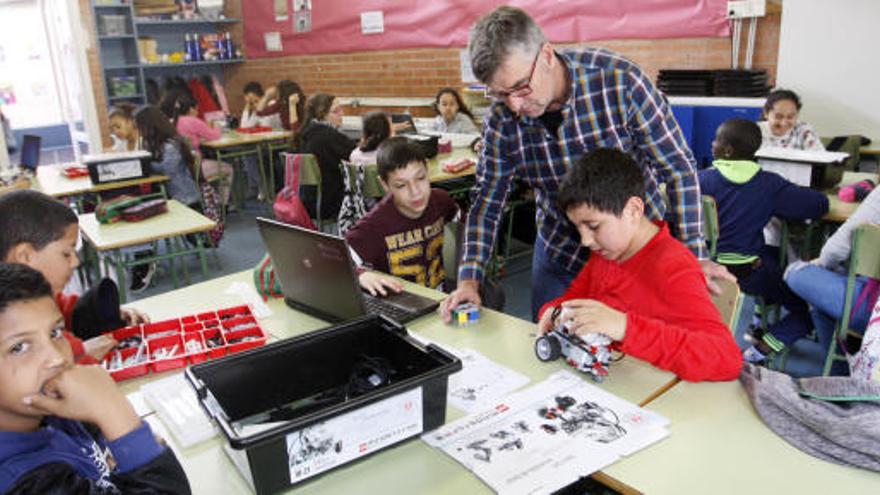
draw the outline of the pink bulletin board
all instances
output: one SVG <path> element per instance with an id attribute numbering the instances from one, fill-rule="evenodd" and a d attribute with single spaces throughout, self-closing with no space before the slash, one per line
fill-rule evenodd
<path id="1" fill-rule="evenodd" d="M 646 39 L 698 37 L 723 37 L 729 35 L 729 26 L 725 16 L 727 0 L 514 0 L 507 2 L 488 0 L 242 0 L 246 53 L 248 57 L 274 57 L 290 55 L 436 47 L 466 47 L 469 29 L 478 17 L 505 3 L 522 8 L 535 18 L 552 42 L 572 42 L 617 39 Z M 364 35 L 361 30 L 361 13 L 381 11 L 384 19 L 384 33 Z M 300 19 L 300 31 L 304 25 L 301 12 L 308 12 L 308 32 L 296 32 L 295 25 Z M 276 51 L 267 51 L 266 34 L 274 41 Z"/>

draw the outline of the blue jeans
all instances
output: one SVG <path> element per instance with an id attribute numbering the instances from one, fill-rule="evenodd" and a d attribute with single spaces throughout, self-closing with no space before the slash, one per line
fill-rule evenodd
<path id="1" fill-rule="evenodd" d="M 811 263 L 803 263 L 792 266 L 785 274 L 785 279 L 790 288 L 810 305 L 813 322 L 820 338 L 820 343 L 827 347 L 834 332 L 836 322 L 843 314 L 847 276 L 824 268 Z M 867 281 L 865 277 L 857 277 L 854 289 L 853 309 L 851 313 L 850 328 L 862 331 L 866 328 L 873 301 L 859 301 L 859 297 Z"/>
<path id="2" fill-rule="evenodd" d="M 569 286 L 578 272 L 572 272 L 554 262 L 542 246 L 542 242 L 539 238 L 534 246 L 531 278 L 532 320 L 537 321 L 538 312 L 544 304 L 562 295 Z"/>

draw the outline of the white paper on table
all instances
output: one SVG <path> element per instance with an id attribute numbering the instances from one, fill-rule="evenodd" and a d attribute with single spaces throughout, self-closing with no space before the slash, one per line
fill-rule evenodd
<path id="1" fill-rule="evenodd" d="M 200 406 L 194 390 L 186 383 L 183 374 L 179 373 L 144 385 L 140 389 L 147 404 L 151 406 L 181 447 L 187 447 L 211 438 L 216 434 L 213 423 Z"/>
<path id="2" fill-rule="evenodd" d="M 238 295 L 244 303 L 250 306 L 253 316 L 259 319 L 267 318 L 273 314 L 272 310 L 268 306 L 263 300 L 252 284 L 241 282 L 233 282 L 224 290 L 224 294 Z"/>
<path id="3" fill-rule="evenodd" d="M 462 360 L 463 369 L 450 377 L 448 387 L 448 400 L 450 404 L 458 409 L 469 413 L 481 410 L 503 396 L 529 383 L 529 378 L 511 369 L 495 363 L 476 351 L 468 348 L 456 355 Z"/>
<path id="4" fill-rule="evenodd" d="M 759 163 L 764 171 L 776 173 L 793 183 L 805 187 L 810 187 L 812 172 L 812 165 L 807 163 L 797 163 L 785 161 L 766 159 L 759 159 Z"/>
<path id="5" fill-rule="evenodd" d="M 422 437 L 428 444 L 440 449 L 473 472 L 498 493 L 524 494 L 552 492 L 574 482 L 580 477 L 604 468 L 618 459 L 658 441 L 668 435 L 666 418 L 621 399 L 583 380 L 571 371 L 560 371 L 544 381 L 497 401 L 490 407 L 451 423 Z"/>
<path id="6" fill-rule="evenodd" d="M 149 406 L 145 401 L 142 392 L 137 391 L 126 394 L 126 397 L 133 407 L 137 415 L 142 418 L 154 412 L 152 407 Z"/>

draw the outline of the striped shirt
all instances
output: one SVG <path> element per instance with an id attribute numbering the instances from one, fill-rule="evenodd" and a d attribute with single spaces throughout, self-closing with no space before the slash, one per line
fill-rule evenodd
<path id="1" fill-rule="evenodd" d="M 607 50 L 589 48 L 558 53 L 571 75 L 571 96 L 561 109 L 563 121 L 555 133 L 548 132 L 541 120 L 513 114 L 503 102 L 495 102 L 485 120 L 483 138 L 485 144 L 476 171 L 476 183 L 471 193 L 472 206 L 467 217 L 467 228 L 459 279 L 482 280 L 483 269 L 490 257 L 506 199 L 516 177 L 536 192 L 537 247 L 544 249 L 558 266 L 576 274 L 588 257 L 588 249 L 580 246 L 578 233 L 555 205 L 560 182 L 575 160 L 583 154 L 600 147 L 618 148 L 632 155 L 644 170 L 647 189 L 646 214 L 652 219 L 662 219 L 667 211 L 658 185 L 665 184 L 671 208 L 667 215 L 672 233 L 701 259 L 707 258 L 701 231 L 700 193 L 693 156 L 665 98 L 635 63 Z"/>

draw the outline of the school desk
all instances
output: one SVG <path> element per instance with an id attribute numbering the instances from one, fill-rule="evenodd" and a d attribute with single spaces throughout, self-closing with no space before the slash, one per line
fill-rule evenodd
<path id="1" fill-rule="evenodd" d="M 861 203 L 849 203 L 841 201 L 837 195 L 840 188 L 864 180 L 870 180 L 877 181 L 877 173 L 859 172 L 852 172 L 848 171 L 844 173 L 841 183 L 832 189 L 826 191 L 829 201 L 829 210 L 827 214 L 823 216 L 823 220 L 839 223 L 845 222 L 849 217 L 858 207 Z"/>
<path id="2" fill-rule="evenodd" d="M 250 155 L 256 156 L 260 171 L 264 197 L 269 201 L 274 197 L 275 184 L 274 171 L 274 152 L 287 148 L 287 141 L 291 135 L 291 131 L 281 130 L 274 130 L 260 133 L 245 133 L 233 131 L 226 132 L 218 140 L 204 141 L 200 144 L 201 149 L 212 150 L 214 158 L 218 161 L 240 158 Z M 233 201 L 236 206 L 240 207 L 244 199 L 241 185 L 247 184 L 245 180 L 237 180 L 239 186 L 233 188 Z M 268 172 L 264 166 L 262 158 L 264 149 L 269 155 Z M 236 177 L 243 179 L 244 170 L 242 166 L 237 166 Z"/>
<path id="3" fill-rule="evenodd" d="M 70 179 L 63 174 L 63 169 L 71 164 L 58 164 L 56 165 L 40 165 L 36 171 L 36 186 L 42 192 L 50 196 L 58 198 L 79 196 L 89 193 L 95 193 L 148 184 L 157 183 L 164 190 L 164 184 L 170 177 L 163 175 L 152 175 L 142 178 L 98 184 L 93 184 L 89 176 Z"/>
<path id="4" fill-rule="evenodd" d="M 433 183 L 442 182 L 469 177 L 473 177 L 475 174 L 476 165 L 469 167 L 458 173 L 450 173 L 443 170 L 442 163 L 449 159 L 468 158 L 478 161 L 478 155 L 471 150 L 468 146 L 464 148 L 453 148 L 452 153 L 440 153 L 428 160 L 429 181 Z"/>
<path id="5" fill-rule="evenodd" d="M 647 407 L 670 419 L 670 436 L 659 443 L 622 460 L 604 471 L 611 476 L 644 493 L 654 495 L 692 493 L 732 494 L 755 493 L 785 493 L 808 494 L 818 493 L 855 494 L 877 493 L 880 482 L 880 474 L 838 465 L 815 458 L 793 447 L 767 427 L 756 413 L 739 381 L 721 383 L 679 383 Z"/>
<path id="6" fill-rule="evenodd" d="M 872 139 L 871 143 L 865 146 L 860 147 L 859 151 L 860 155 L 870 156 L 874 158 L 875 160 L 880 159 L 880 140 L 876 139 Z"/>
<path id="7" fill-rule="evenodd" d="M 175 286 L 179 286 L 177 271 L 174 266 L 174 258 L 195 253 L 199 256 L 203 277 L 208 277 L 204 242 L 201 235 L 195 235 L 196 247 L 187 247 L 182 236 L 207 232 L 215 227 L 215 222 L 175 200 L 167 200 L 168 212 L 139 222 L 128 222 L 122 221 L 110 224 L 100 224 L 94 213 L 79 215 L 79 225 L 85 242 L 94 249 L 95 254 L 104 254 L 105 271 L 109 271 L 115 267 L 120 295 L 120 302 L 125 302 L 127 293 L 126 270 L 134 266 L 168 259 Z M 124 248 L 147 244 L 152 243 L 154 255 L 135 259 L 120 251 Z M 165 254 L 159 254 L 157 243 L 161 240 L 165 240 Z M 183 261 L 184 280 L 189 281 L 188 265 Z M 99 265 L 96 255 L 92 260 L 96 269 Z"/>
<path id="8" fill-rule="evenodd" d="M 442 452 L 430 447 L 419 439 L 413 439 L 358 462 L 332 471 L 299 487 L 295 493 L 310 494 L 427 493 L 456 495 L 475 493 L 490 493 L 489 488 L 474 475 Z M 459 349 L 472 348 L 494 361 L 528 376 L 533 384 L 568 366 L 560 361 L 545 363 L 538 361 L 533 350 L 535 326 L 528 322 L 490 310 L 483 310 L 479 323 L 470 327 L 456 328 L 445 325 L 437 315 L 428 315 L 407 324 L 408 330 L 415 334 Z M 187 473 L 195 494 L 245 494 L 251 491 L 221 448 L 227 441 L 220 435 L 200 444 L 184 449 L 178 447 L 172 438 L 165 436 Z M 252 272 L 248 270 L 134 302 L 130 305 L 144 311 L 155 321 L 180 315 L 241 304 L 241 299 L 225 292 L 234 281 L 253 285 Z M 610 375 L 601 387 L 629 401 L 638 402 L 650 396 L 672 379 L 672 375 L 633 358 L 627 357 L 610 367 Z M 281 300 L 275 299 L 268 303 L 274 314 L 259 323 L 276 338 L 286 338 L 327 326 L 325 322 L 288 308 Z M 126 394 L 133 392 L 152 377 L 146 377 L 119 384 Z M 443 294 L 407 283 L 408 290 L 439 299 Z M 446 421 L 452 421 L 464 415 L 457 410 L 448 406 Z M 151 375 L 156 378 L 168 375 Z"/>

